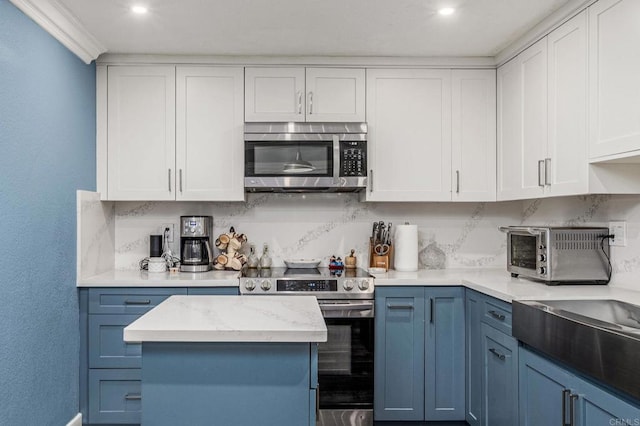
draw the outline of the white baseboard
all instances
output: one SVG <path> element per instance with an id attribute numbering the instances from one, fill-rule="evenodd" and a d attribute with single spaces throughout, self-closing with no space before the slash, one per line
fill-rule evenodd
<path id="1" fill-rule="evenodd" d="M 80 413 L 78 413 L 72 420 L 68 422 L 66 426 L 82 426 L 82 414 Z"/>

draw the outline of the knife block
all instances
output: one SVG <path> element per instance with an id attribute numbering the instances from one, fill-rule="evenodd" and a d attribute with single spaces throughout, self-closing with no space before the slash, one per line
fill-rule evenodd
<path id="1" fill-rule="evenodd" d="M 372 267 L 384 268 L 387 271 L 393 268 L 393 244 L 390 245 L 388 253 L 385 255 L 377 255 L 374 251 L 374 247 L 373 240 L 374 239 L 370 238 L 369 251 L 369 266 Z"/>

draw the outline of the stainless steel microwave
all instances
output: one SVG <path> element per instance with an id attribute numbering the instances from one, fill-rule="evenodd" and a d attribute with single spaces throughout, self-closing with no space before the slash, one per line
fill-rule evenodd
<path id="1" fill-rule="evenodd" d="M 295 122 L 263 123 L 254 122 L 245 124 L 244 140 L 245 148 L 245 190 L 251 192 L 355 192 L 367 187 L 367 123 L 299 123 Z"/>
<path id="2" fill-rule="evenodd" d="M 511 226 L 499 228 L 507 234 L 507 269 L 513 277 L 521 276 L 545 282 L 549 285 L 566 284 L 607 284 L 611 276 L 610 250 L 609 249 L 608 228 L 590 227 L 543 227 Z"/>

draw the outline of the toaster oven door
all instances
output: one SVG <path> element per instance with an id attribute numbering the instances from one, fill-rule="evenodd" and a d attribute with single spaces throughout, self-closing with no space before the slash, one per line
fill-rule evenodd
<path id="1" fill-rule="evenodd" d="M 507 254 L 507 268 L 514 276 L 521 275 L 534 278 L 545 279 L 547 275 L 546 260 L 544 231 L 529 230 L 523 231 L 510 231 L 506 234 L 508 239 L 507 244 L 508 249 Z"/>

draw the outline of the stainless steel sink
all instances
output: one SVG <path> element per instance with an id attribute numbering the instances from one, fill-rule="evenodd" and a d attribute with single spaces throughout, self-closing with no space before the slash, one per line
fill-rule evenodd
<path id="1" fill-rule="evenodd" d="M 613 300 L 553 300 L 551 301 L 514 301 L 512 305 L 513 311 L 513 335 L 522 342 L 601 382 L 629 395 L 636 399 L 640 399 L 640 369 L 637 364 L 640 359 L 640 306 Z"/>

